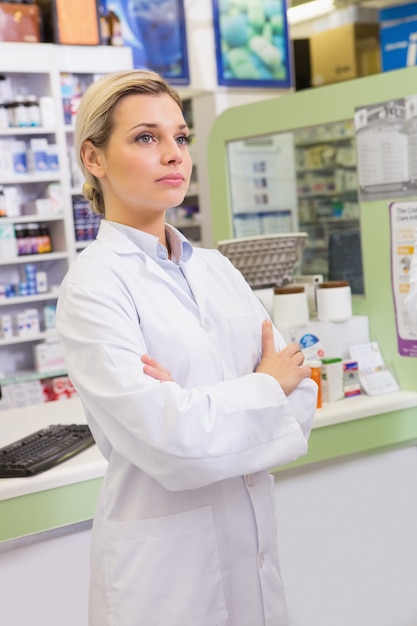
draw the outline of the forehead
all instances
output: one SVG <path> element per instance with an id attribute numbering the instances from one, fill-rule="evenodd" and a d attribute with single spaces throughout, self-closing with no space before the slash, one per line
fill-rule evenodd
<path id="1" fill-rule="evenodd" d="M 142 123 L 164 125 L 172 123 L 176 125 L 181 124 L 185 124 L 181 109 L 174 99 L 168 93 L 162 93 L 158 94 L 130 94 L 121 98 L 114 109 L 113 118 L 115 125 L 127 123 L 127 124 L 137 125 Z"/>

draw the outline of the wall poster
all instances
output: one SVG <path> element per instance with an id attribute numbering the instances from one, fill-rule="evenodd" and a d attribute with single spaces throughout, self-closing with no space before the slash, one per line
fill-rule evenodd
<path id="1" fill-rule="evenodd" d="M 417 96 L 411 96 L 356 109 L 354 117 L 356 135 L 358 182 L 360 197 L 362 201 L 398 197 L 404 197 L 416 195 L 417 191 Z"/>
<path id="2" fill-rule="evenodd" d="M 417 357 L 417 331 L 406 309 L 404 302 L 409 292 L 410 283 L 409 276 L 412 257 L 414 252 L 415 236 L 417 225 L 417 201 L 401 201 L 391 203 L 389 208 L 390 212 L 391 242 L 391 279 L 394 303 L 397 332 L 398 351 L 399 355 Z"/>
<path id="3" fill-rule="evenodd" d="M 231 202 L 233 218 L 233 234 L 235 238 L 275 233 L 294 232 L 298 230 L 294 145 L 293 133 L 289 132 L 270 136 L 244 139 L 227 143 L 231 186 Z"/>
<path id="4" fill-rule="evenodd" d="M 213 13 L 218 81 L 219 85 L 242 87 L 257 87 L 288 88 L 293 85 L 289 43 L 286 0 L 259 0 L 255 3 L 251 0 L 213 0 Z"/>
<path id="5" fill-rule="evenodd" d="M 188 85 L 190 81 L 189 74 L 185 18 L 183 0 L 155 0 L 151 1 L 135 0 L 100 0 L 101 13 L 105 15 L 111 10 L 119 21 L 124 44 L 132 48 L 134 68 L 146 68 L 154 70 L 163 76 L 173 85 Z"/>

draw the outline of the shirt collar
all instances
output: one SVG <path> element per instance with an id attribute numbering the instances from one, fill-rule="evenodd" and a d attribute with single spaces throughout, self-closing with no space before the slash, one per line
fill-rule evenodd
<path id="1" fill-rule="evenodd" d="M 115 222 L 106 220 L 113 226 L 122 233 L 139 248 L 149 256 L 156 261 L 168 259 L 168 251 L 166 247 L 160 243 L 157 237 L 153 235 L 129 226 Z M 165 231 L 171 250 L 171 260 L 176 264 L 186 263 L 191 257 L 193 252 L 193 248 L 191 244 L 180 231 L 168 224 L 165 224 Z"/>

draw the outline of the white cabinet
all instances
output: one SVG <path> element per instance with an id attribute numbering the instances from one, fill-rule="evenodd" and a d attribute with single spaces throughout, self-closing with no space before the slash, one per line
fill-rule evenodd
<path id="1" fill-rule="evenodd" d="M 58 287 L 77 252 L 86 242 L 77 244 L 73 207 L 81 191 L 81 181 L 74 181 L 74 170 L 71 166 L 72 119 L 65 125 L 65 82 L 71 79 L 85 87 L 101 74 L 132 67 L 131 49 L 105 46 L 63 46 L 51 44 L 0 43 L 0 99 L 16 102 L 16 96 L 22 96 L 27 103 L 29 95 L 34 95 L 40 106 L 40 126 L 4 126 L 0 130 L 0 195 L 1 199 L 0 240 L 0 372 L 3 377 L 2 384 L 41 377 L 34 373 L 33 346 L 53 336 L 50 314 L 56 302 Z M 47 164 L 30 156 L 44 150 L 52 155 Z M 8 105 L 5 110 L 10 113 L 15 107 Z M 31 313 L 24 322 L 27 310 Z"/>

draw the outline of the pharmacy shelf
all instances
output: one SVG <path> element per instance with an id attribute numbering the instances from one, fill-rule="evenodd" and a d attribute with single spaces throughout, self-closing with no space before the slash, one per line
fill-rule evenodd
<path id="1" fill-rule="evenodd" d="M 59 297 L 57 292 L 49 292 L 45 293 L 25 296 L 17 296 L 2 298 L 0 298 L 0 307 L 14 306 L 22 304 L 28 304 L 37 302 L 41 302 L 55 300 Z"/>
<path id="2" fill-rule="evenodd" d="M 28 143 L 31 138 L 45 137 L 57 147 L 59 167 L 58 171 L 13 174 L 8 170 L 0 171 L 0 187 L 17 186 L 20 207 L 39 199 L 48 197 L 47 188 L 49 183 L 59 184 L 62 202 L 62 213 L 50 215 L 37 214 L 1 217 L 1 223 L 6 227 L 34 222 L 47 223 L 50 231 L 53 252 L 9 257 L 5 255 L 5 248 L 0 240 L 0 281 L 5 285 L 14 285 L 18 294 L 20 284 L 26 280 L 26 264 L 34 264 L 36 269 L 47 274 L 48 293 L 0 299 L 1 314 L 17 315 L 29 307 L 38 310 L 41 332 L 30 336 L 0 337 L 0 371 L 7 372 L 12 376 L 17 370 L 34 371 L 33 343 L 50 339 L 50 331 L 45 331 L 45 304 L 56 302 L 59 285 L 72 261 L 79 253 L 79 245 L 75 240 L 75 228 L 73 214 L 73 194 L 81 195 L 80 188 L 75 192 L 72 186 L 68 149 L 74 129 L 72 125 L 65 126 L 63 94 L 63 78 L 72 75 L 85 76 L 91 82 L 104 73 L 132 68 L 132 51 L 127 47 L 93 46 L 68 46 L 45 43 L 31 44 L 8 42 L 0 42 L 1 73 L 9 85 L 11 96 L 34 94 L 41 103 L 41 97 L 47 104 L 48 112 L 42 119 L 42 126 L 23 126 L 0 128 L 0 138 L 6 141 L 14 139 Z"/>

